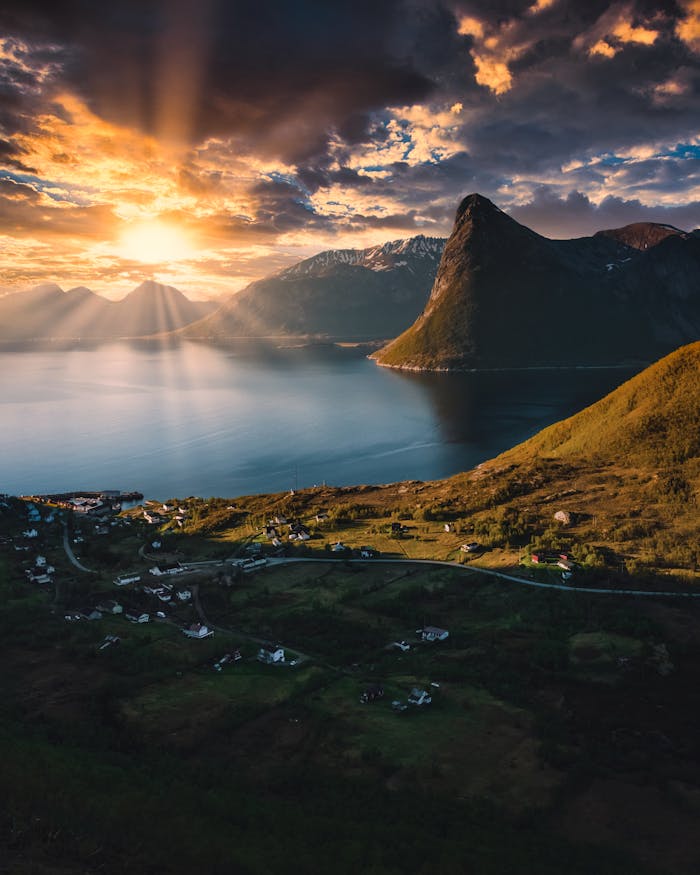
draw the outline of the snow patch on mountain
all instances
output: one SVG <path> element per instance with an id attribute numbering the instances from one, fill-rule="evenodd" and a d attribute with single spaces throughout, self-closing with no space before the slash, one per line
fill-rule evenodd
<path id="1" fill-rule="evenodd" d="M 430 237 L 419 235 L 412 238 L 396 240 L 362 250 L 356 249 L 341 249 L 324 251 L 280 272 L 278 277 L 290 279 L 320 274 L 333 267 L 341 265 L 357 266 L 378 272 L 398 268 L 411 270 L 412 264 L 425 259 L 435 263 L 439 262 L 446 242 L 444 238 Z"/>

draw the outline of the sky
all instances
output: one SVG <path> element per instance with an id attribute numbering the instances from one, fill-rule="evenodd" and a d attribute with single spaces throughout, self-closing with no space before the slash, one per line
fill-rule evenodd
<path id="1" fill-rule="evenodd" d="M 475 191 L 485 195 L 519 221 L 550 237 L 575 237 L 637 221 L 661 221 L 688 230 L 700 227 L 700 0 L 651 3 L 566 0 L 255 0 L 4 0 L 0 12 L 0 294 L 54 281 L 66 288 L 82 285 L 118 299 L 147 277 L 173 284 L 194 299 L 225 295 L 309 255 L 328 248 L 363 247 L 413 235 L 448 236 L 460 198 Z"/>

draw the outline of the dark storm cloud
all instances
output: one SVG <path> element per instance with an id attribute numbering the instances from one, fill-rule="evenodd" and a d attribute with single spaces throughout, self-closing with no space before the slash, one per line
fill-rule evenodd
<path id="1" fill-rule="evenodd" d="M 433 89 L 432 81 L 413 67 L 409 56 L 397 54 L 392 47 L 403 4 L 395 0 L 348 0 L 262 3 L 249 0 L 174 0 L 101 4 L 67 0 L 51 3 L 30 1 L 4 4 L 0 19 L 5 31 L 33 41 L 59 41 L 71 49 L 65 75 L 101 116 L 159 135 L 172 122 L 162 114 L 187 114 L 181 127 L 197 142 L 209 136 L 235 134 L 245 148 L 295 161 L 323 150 L 329 129 L 338 127 L 352 143 L 366 134 L 369 112 L 394 103 L 410 103 L 427 97 Z M 198 98 L 178 107 L 177 100 L 188 102 L 187 86 L 196 80 Z"/>
<path id="2" fill-rule="evenodd" d="M 326 235 L 367 228 L 448 230 L 461 195 L 479 190 L 503 206 L 530 198 L 525 206 L 512 207 L 548 234 L 563 226 L 567 235 L 618 222 L 652 193 L 681 195 L 696 178 L 696 161 L 678 157 L 645 158 L 641 146 L 657 143 L 660 152 L 697 138 L 700 113 L 700 58 L 678 36 L 677 25 L 684 12 L 680 3 L 639 0 L 555 0 L 548 7 L 531 0 L 274 0 L 127 0 L 105 4 L 79 0 L 7 0 L 0 10 L 0 27 L 20 44 L 18 62 L 0 70 L 1 161 L 17 169 L 30 169 L 9 138 L 12 133 L 26 129 L 62 84 L 82 95 L 99 117 L 194 146 L 213 136 L 228 140 L 217 154 L 184 164 L 177 177 L 181 190 L 198 198 L 225 198 L 227 181 L 220 169 L 236 158 L 285 163 L 287 176 L 251 183 L 249 208 L 241 216 L 222 209 L 207 218 L 216 236 L 273 243 L 278 236 L 306 228 Z M 381 154 L 399 109 L 417 103 L 444 114 L 453 103 L 463 104 L 464 114 L 454 114 L 454 148 L 434 160 L 414 161 L 400 152 Z M 323 216 L 312 207 L 314 194 L 333 188 L 358 197 L 353 216 Z M 596 158 L 627 153 L 641 153 L 622 168 L 610 168 Z M 598 199 L 606 184 L 618 195 L 595 206 L 579 189 Z M 489 63 L 505 77 L 498 95 L 488 75 Z M 357 157 L 365 147 L 376 155 L 360 168 Z M 462 18 L 474 19 L 477 25 L 457 31 Z M 264 172 L 251 160 L 250 179 Z M 574 157 L 577 170 L 562 172 Z M 413 134 L 411 123 L 404 123 L 407 138 Z"/>

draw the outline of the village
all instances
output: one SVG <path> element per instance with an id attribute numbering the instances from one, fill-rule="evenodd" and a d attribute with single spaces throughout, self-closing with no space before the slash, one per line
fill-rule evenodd
<path id="1" fill-rule="evenodd" d="M 202 641 L 217 636 L 225 641 L 221 649 L 207 651 L 207 661 L 214 672 L 232 668 L 245 659 L 289 670 L 325 656 L 314 657 L 295 648 L 239 630 L 231 630 L 207 619 L 204 606 L 206 587 L 231 589 L 256 572 L 284 565 L 289 544 L 306 544 L 312 537 L 308 525 L 278 513 L 266 520 L 258 540 L 246 539 L 240 550 L 224 559 L 186 561 L 179 553 L 168 553 L 167 528 L 184 529 L 190 512 L 185 506 L 148 502 L 123 515 L 118 491 L 98 494 L 24 498 L 1 497 L 0 510 L 20 523 L 26 517 L 27 528 L 0 537 L 0 546 L 15 551 L 27 582 L 54 596 L 54 611 L 62 614 L 64 622 L 74 624 L 85 622 L 105 627 L 105 637 L 95 639 L 96 653 L 117 647 L 130 637 L 129 626 L 161 625 L 179 630 L 184 639 Z M 141 565 L 113 576 L 111 592 L 104 587 L 105 570 L 83 565 L 84 554 L 91 543 L 91 566 L 104 543 L 131 541 L 135 536 L 143 541 L 136 552 Z M 429 706 L 440 684 L 425 680 L 425 688 L 415 686 L 405 689 L 403 698 L 393 698 L 389 706 L 396 712 Z M 425 643 L 444 641 L 449 637 L 449 630 L 428 625 L 415 631 L 412 638 L 386 642 L 384 650 L 404 653 Z M 337 540 L 325 546 L 335 561 L 379 559 L 380 552 L 367 545 L 354 549 Z M 373 682 L 361 686 L 358 702 L 366 705 L 384 698 L 384 685 Z M 407 534 L 408 526 L 394 521 L 391 530 L 394 537 Z M 314 514 L 314 523 L 323 524 L 329 517 L 325 511 Z M 476 552 L 480 546 L 475 541 L 460 548 L 465 552 Z M 71 588 L 74 579 L 65 580 L 65 574 L 80 575 L 80 584 Z M 38 550 L 58 556 L 51 563 Z M 337 672 L 347 671 L 347 666 L 335 666 Z M 99 576 L 101 584 L 87 587 Z M 240 645 L 225 649 L 233 641 Z"/>
<path id="2" fill-rule="evenodd" d="M 184 763 L 199 750 L 264 783 L 289 770 L 328 769 L 348 779 L 360 778 L 395 794 L 421 792 L 487 800 L 516 816 L 554 816 L 569 792 L 563 763 L 591 776 L 619 761 L 652 764 L 687 748 L 682 720 L 666 725 L 667 710 L 647 713 L 647 700 L 665 702 L 679 683 L 686 689 L 694 651 L 678 646 L 679 628 L 690 641 L 694 633 L 683 622 L 697 612 L 691 599 L 679 608 L 658 600 L 592 594 L 590 583 L 624 586 L 627 576 L 609 570 L 589 575 L 573 538 L 499 546 L 501 532 L 464 518 L 440 519 L 434 510 L 411 516 L 401 507 L 361 504 L 351 492 L 327 491 L 232 500 L 191 498 L 116 508 L 109 502 L 74 511 L 37 496 L 0 496 L 0 581 L 2 644 L 7 663 L 23 677 L 22 700 L 28 721 L 72 734 L 76 725 L 111 726 L 144 750 L 162 750 Z M 635 712 L 645 731 L 632 735 L 624 729 Z M 604 695 L 607 707 L 589 710 Z"/>

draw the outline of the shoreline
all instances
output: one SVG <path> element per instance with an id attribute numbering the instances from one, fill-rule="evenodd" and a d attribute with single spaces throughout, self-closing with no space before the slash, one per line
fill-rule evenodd
<path id="1" fill-rule="evenodd" d="M 520 367 L 515 366 L 505 367 L 475 367 L 471 368 L 463 367 L 458 368 L 442 367 L 431 368 L 412 365 L 395 365 L 379 361 L 372 355 L 367 355 L 368 359 L 374 362 L 376 366 L 393 370 L 420 373 L 462 374 L 467 373 L 495 373 L 557 371 L 631 370 L 647 368 L 652 362 L 641 362 L 593 365 L 535 365 Z"/>

